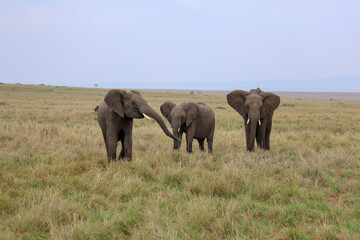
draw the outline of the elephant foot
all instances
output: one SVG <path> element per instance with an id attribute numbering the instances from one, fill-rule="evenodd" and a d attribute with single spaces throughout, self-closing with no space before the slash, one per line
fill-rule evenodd
<path id="1" fill-rule="evenodd" d="M 108 164 L 109 166 L 111 162 L 116 162 L 118 160 L 114 159 L 108 159 Z"/>
<path id="2" fill-rule="evenodd" d="M 128 161 L 129 162 L 133 159 L 130 157 L 123 157 L 119 158 L 119 160 L 124 161 Z"/>

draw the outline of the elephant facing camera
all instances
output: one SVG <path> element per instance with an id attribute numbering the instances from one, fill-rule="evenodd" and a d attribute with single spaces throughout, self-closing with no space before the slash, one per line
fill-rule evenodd
<path id="1" fill-rule="evenodd" d="M 186 151 L 191 154 L 192 150 L 192 143 L 195 138 L 199 143 L 200 151 L 204 151 L 204 143 L 205 139 L 207 140 L 208 148 L 209 153 L 212 153 L 213 145 L 213 140 L 215 128 L 215 115 L 212 109 L 208 106 L 203 103 L 195 103 L 191 102 L 183 103 L 177 105 L 171 102 L 164 102 L 160 108 L 161 112 L 165 118 L 169 121 L 173 130 L 173 135 L 181 139 L 184 132 L 186 135 Z M 181 142 L 174 141 L 173 150 L 179 150 L 181 146 Z"/>
<path id="2" fill-rule="evenodd" d="M 243 117 L 246 136 L 246 147 L 248 151 L 254 151 L 254 146 L 255 138 L 259 148 L 265 150 L 270 150 L 270 136 L 272 125 L 272 120 L 274 112 L 278 107 L 280 103 L 280 97 L 273 93 L 268 92 L 264 92 L 259 88 L 250 90 L 250 92 L 241 90 L 235 90 L 231 92 L 227 95 L 227 101 L 229 105 L 233 108 Z"/>

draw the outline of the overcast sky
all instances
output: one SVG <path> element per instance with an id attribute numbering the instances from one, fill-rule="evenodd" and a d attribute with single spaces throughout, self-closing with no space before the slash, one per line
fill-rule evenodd
<path id="1" fill-rule="evenodd" d="M 303 0 L 299 1 L 277 0 L 173 0 L 130 0 L 126 1 L 116 0 L 0 0 L 0 82 L 11 83 L 60 85 L 93 87 L 96 83 L 100 87 L 133 88 L 218 89 L 222 90 L 241 89 L 261 87 L 267 90 L 287 90 L 360 91 L 360 0 Z"/>

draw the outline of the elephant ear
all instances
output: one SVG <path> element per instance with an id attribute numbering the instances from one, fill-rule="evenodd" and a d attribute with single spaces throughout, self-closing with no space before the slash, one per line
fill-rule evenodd
<path id="1" fill-rule="evenodd" d="M 267 115 L 274 111 L 279 106 L 280 102 L 280 98 L 278 95 L 268 92 L 262 92 L 261 94 L 263 97 L 263 105 L 261 113 L 263 115 Z"/>
<path id="2" fill-rule="evenodd" d="M 246 98 L 250 93 L 246 91 L 240 90 L 234 90 L 227 95 L 227 100 L 228 104 L 238 112 L 241 116 L 245 118 L 246 116 L 246 111 L 245 102 Z"/>
<path id="3" fill-rule="evenodd" d="M 111 109 L 121 116 L 123 119 L 124 115 L 124 101 L 123 103 L 124 95 L 127 93 L 124 90 L 112 89 L 107 94 L 104 99 L 105 102 L 109 107 Z"/>
<path id="4" fill-rule="evenodd" d="M 185 104 L 186 118 L 186 126 L 189 126 L 192 122 L 199 114 L 199 107 L 194 103 L 190 102 Z"/>
<path id="5" fill-rule="evenodd" d="M 160 107 L 160 110 L 162 114 L 169 122 L 171 125 L 171 121 L 170 114 L 173 108 L 174 108 L 176 104 L 166 101 L 168 102 L 163 103 Z"/>

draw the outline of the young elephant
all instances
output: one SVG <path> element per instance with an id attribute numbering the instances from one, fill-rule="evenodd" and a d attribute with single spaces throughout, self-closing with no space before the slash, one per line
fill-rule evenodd
<path id="1" fill-rule="evenodd" d="M 280 101 L 280 97 L 272 93 L 268 92 L 264 92 L 257 88 L 258 89 L 253 89 L 249 92 L 241 90 L 235 90 L 229 93 L 227 97 L 228 104 L 232 107 L 243 117 L 244 121 L 245 131 L 246 135 L 247 151 L 254 151 L 254 145 L 255 137 L 257 143 L 260 148 L 266 150 L 270 150 L 270 134 L 272 126 L 272 120 L 275 109 L 279 106 Z"/>
<path id="2" fill-rule="evenodd" d="M 213 138 L 214 134 L 215 126 L 215 115 L 212 109 L 208 106 L 203 103 L 196 103 L 190 102 L 177 105 L 171 102 L 166 102 L 161 105 L 160 110 L 164 117 L 168 120 L 172 127 L 173 131 L 173 135 L 182 140 L 182 135 L 185 131 L 187 144 L 186 148 L 187 152 L 192 153 L 192 143 L 194 138 L 198 140 L 200 149 L 202 151 L 204 151 L 204 140 L 207 139 L 209 153 L 212 153 Z M 181 146 L 181 142 L 174 141 L 174 150 L 178 150 Z"/>
<path id="3" fill-rule="evenodd" d="M 112 160 L 116 160 L 116 150 L 118 141 L 121 141 L 122 145 L 122 149 L 119 158 L 126 158 L 131 161 L 132 155 L 132 138 L 133 118 L 139 118 L 150 117 L 155 119 L 166 135 L 172 138 L 176 141 L 180 141 L 178 138 L 173 136 L 167 128 L 161 117 L 156 111 L 152 109 L 142 97 L 139 92 L 135 91 L 127 92 L 123 90 L 112 89 L 108 92 L 103 101 L 95 110 L 98 114 L 98 121 L 103 134 L 109 163 Z"/>

